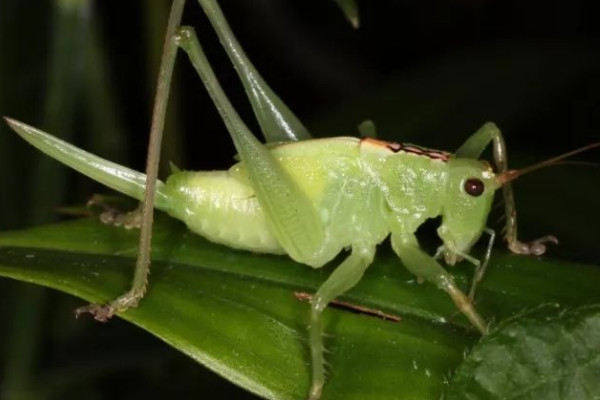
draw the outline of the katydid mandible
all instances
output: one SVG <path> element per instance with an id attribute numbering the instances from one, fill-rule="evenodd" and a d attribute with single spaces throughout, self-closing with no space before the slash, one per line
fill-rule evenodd
<path id="1" fill-rule="evenodd" d="M 97 320 L 107 320 L 114 314 L 136 306 L 146 291 L 149 263 L 153 208 L 157 208 L 184 222 L 190 230 L 211 240 L 234 248 L 263 253 L 286 254 L 296 261 L 318 269 L 348 247 L 351 254 L 334 271 L 312 298 L 309 330 L 312 365 L 312 382 L 308 399 L 319 399 L 325 381 L 322 312 L 328 303 L 354 286 L 372 261 L 378 244 L 390 235 L 393 250 L 412 273 L 444 290 L 478 331 L 485 333 L 488 326 L 472 305 L 476 286 L 483 276 L 496 234 L 485 226 L 495 191 L 502 188 L 507 219 L 505 238 L 511 251 L 520 254 L 544 254 L 546 242 L 557 242 L 553 236 L 546 236 L 528 243 L 518 241 L 515 204 L 510 181 L 528 170 L 508 170 L 505 144 L 500 131 L 493 123 L 486 123 L 453 154 L 412 145 L 351 137 L 311 139 L 307 130 L 262 79 L 237 42 L 215 0 L 199 0 L 239 75 L 267 142 L 287 142 L 266 146 L 260 143 L 242 121 L 222 90 L 192 28 L 179 26 L 185 0 L 174 0 L 169 20 L 159 76 L 152 122 L 146 175 L 97 157 L 23 123 L 7 118 L 9 125 L 27 141 L 42 151 L 93 179 L 142 202 L 141 234 L 137 265 L 131 290 L 111 302 L 83 307 L 77 313 L 90 312 Z M 164 182 L 157 180 L 158 158 L 172 73 L 178 46 L 187 53 L 215 104 L 230 134 L 241 161 L 226 171 L 197 172 L 177 170 Z M 415 232 L 426 219 L 443 217 L 437 232 L 443 243 L 434 257 L 420 249 Z M 449 266 L 464 258 L 476 266 L 470 293 L 465 295 L 437 260 L 442 256 Z M 468 253 L 484 231 L 489 233 L 488 249 L 482 262 Z M 496 171 L 487 162 L 478 160 L 484 149 L 492 144 Z"/>

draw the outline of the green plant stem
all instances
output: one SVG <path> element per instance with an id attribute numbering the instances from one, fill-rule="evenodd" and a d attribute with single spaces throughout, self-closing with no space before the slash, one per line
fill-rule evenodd
<path id="1" fill-rule="evenodd" d="M 69 142 L 72 136 L 74 119 L 78 96 L 81 59 L 83 52 L 83 40 L 86 27 L 83 11 L 89 6 L 89 0 L 60 0 L 56 2 L 53 21 L 54 33 L 50 43 L 51 51 L 47 75 L 48 77 L 47 96 L 45 100 L 43 125 L 48 131 L 53 132 Z M 55 219 L 53 208 L 64 201 L 65 193 L 65 179 L 66 171 L 51 160 L 45 157 L 40 157 L 36 162 L 34 169 L 34 182 L 30 185 L 33 189 L 30 194 L 31 222 L 36 223 Z"/>
<path id="2" fill-rule="evenodd" d="M 60 133 L 62 137 L 69 138 L 71 134 L 78 87 L 77 80 L 78 73 L 74 68 L 80 64 L 76 61 L 82 54 L 82 31 L 85 27 L 82 11 L 89 5 L 89 0 L 57 0 L 54 6 L 54 33 L 50 43 L 52 51 L 47 72 L 48 76 L 48 84 L 43 125 L 52 131 Z M 19 400 L 32 398 L 34 374 L 40 331 L 39 327 L 42 307 L 45 290 L 27 285 L 18 285 L 15 289 L 11 330 L 7 344 L 7 355 L 4 375 L 1 382 L 0 398 L 7 400 Z M 55 205 L 60 203 L 64 197 L 65 171 L 46 157 L 37 159 L 31 186 L 34 190 L 30 193 L 31 211 L 30 223 L 40 223 L 54 218 L 54 211 L 48 204 Z"/>
<path id="3" fill-rule="evenodd" d="M 125 148 L 122 144 L 126 135 L 123 126 L 122 117 L 119 113 L 119 107 L 114 86 L 109 77 L 107 54 L 102 38 L 103 34 L 101 30 L 97 18 L 92 18 L 89 23 L 85 48 L 85 101 L 90 120 L 88 126 L 90 131 L 88 147 L 94 153 L 101 154 L 106 158 L 118 162 L 126 160 Z"/>

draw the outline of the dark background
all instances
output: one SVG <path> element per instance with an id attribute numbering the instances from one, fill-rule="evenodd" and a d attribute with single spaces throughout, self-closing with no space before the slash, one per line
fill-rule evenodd
<path id="1" fill-rule="evenodd" d="M 221 5 L 236 35 L 265 79 L 317 136 L 357 135 L 356 125 L 368 118 L 376 123 L 379 138 L 412 142 L 429 147 L 452 150 L 487 120 L 495 121 L 505 132 L 512 166 L 521 166 L 599 140 L 600 89 L 598 8 L 595 1 L 387 0 L 361 2 L 361 29 L 353 30 L 333 1 L 315 0 L 223 0 Z M 155 80 L 169 1 L 0 0 L 0 113 L 42 128 L 103 157 L 143 170 Z M 118 320 L 102 326 L 89 321 L 74 321 L 69 311 L 81 302 L 52 292 L 0 279 L 0 399 L 76 398 L 83 399 L 190 396 L 214 391 L 216 397 L 250 398 L 148 335 Z M 599 186 L 598 169 L 564 165 L 523 179 L 516 187 L 524 234 L 557 233 L 563 244 L 552 256 L 598 263 L 597 240 Z M 79 205 L 103 188 L 43 157 L 3 125 L 0 129 L 0 230 L 21 228 L 65 218 L 55 210 L 66 205 Z M 220 119 L 186 58 L 179 54 L 165 142 L 164 158 L 188 169 L 218 169 L 230 166 L 234 150 Z M 188 1 L 183 22 L 194 26 L 228 94 L 254 132 L 259 132 L 237 77 L 196 1 Z M 579 159 L 598 160 L 597 150 Z M 569 210 L 569 218 L 554 218 Z"/>

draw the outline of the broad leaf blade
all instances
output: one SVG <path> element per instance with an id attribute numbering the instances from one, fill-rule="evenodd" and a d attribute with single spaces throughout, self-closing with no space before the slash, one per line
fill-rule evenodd
<path id="1" fill-rule="evenodd" d="M 309 306 L 294 299 L 294 290 L 313 291 L 322 277 L 309 268 L 295 264 L 282 257 L 267 257 L 232 251 L 209 243 L 188 233 L 179 223 L 158 219 L 155 257 L 174 260 L 153 262 L 150 291 L 140 308 L 123 313 L 122 317 L 142 327 L 225 377 L 263 397 L 275 399 L 303 399 L 308 389 L 309 372 L 306 324 Z M 461 358 L 464 349 L 474 338 L 451 326 L 435 326 L 422 319 L 408 320 L 396 323 L 338 310 L 328 310 L 326 331 L 333 336 L 326 343 L 332 354 L 327 358 L 333 366 L 332 376 L 324 393 L 323 399 L 390 399 L 402 394 L 408 397 L 435 397 L 440 392 L 444 376 Z M 91 219 L 0 235 L 0 262 L 0 275 L 45 285 L 93 301 L 108 300 L 123 291 L 130 282 L 136 233 L 102 226 Z M 414 384 L 398 390 L 397 379 L 410 380 Z M 364 370 L 364 359 L 378 359 Z M 188 264 L 175 261 L 188 258 L 195 260 Z M 300 277 L 298 285 L 293 281 L 296 275 Z M 19 246 L 40 246 L 44 249 Z"/>
<path id="2" fill-rule="evenodd" d="M 318 271 L 295 263 L 284 257 L 257 255 L 212 244 L 190 233 L 182 224 L 159 215 L 155 233 L 150 291 L 139 308 L 123 313 L 122 317 L 140 326 L 234 382 L 266 398 L 281 399 L 303 399 L 307 391 L 309 376 L 308 346 L 306 340 L 308 305 L 293 298 L 294 291 L 313 292 L 332 270 L 333 264 Z M 443 292 L 428 284 L 419 285 L 383 244 L 375 262 L 359 285 L 345 296 L 344 300 L 403 316 L 401 322 L 395 323 L 331 308 L 326 311 L 326 347 L 330 351 L 331 377 L 325 388 L 323 399 L 354 399 L 439 398 L 447 377 L 461 361 L 463 352 L 477 337 Z M 108 300 L 123 292 L 131 280 L 137 232 L 104 226 L 92 219 L 0 234 L 0 275 L 53 287 L 91 301 Z M 600 281 L 600 271 L 593 267 L 513 256 L 498 256 L 492 260 L 489 272 L 480 289 L 477 306 L 487 319 L 499 321 L 527 307 L 550 301 L 573 305 L 600 303 L 600 296 L 594 283 Z M 452 271 L 466 288 L 470 266 L 462 265 Z"/>

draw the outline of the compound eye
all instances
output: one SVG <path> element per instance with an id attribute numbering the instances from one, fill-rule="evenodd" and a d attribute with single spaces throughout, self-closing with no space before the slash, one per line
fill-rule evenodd
<path id="1" fill-rule="evenodd" d="M 484 191 L 485 186 L 484 185 L 484 184 L 480 179 L 476 178 L 468 178 L 464 183 L 464 188 L 465 192 L 471 196 L 476 197 L 480 196 Z"/>

